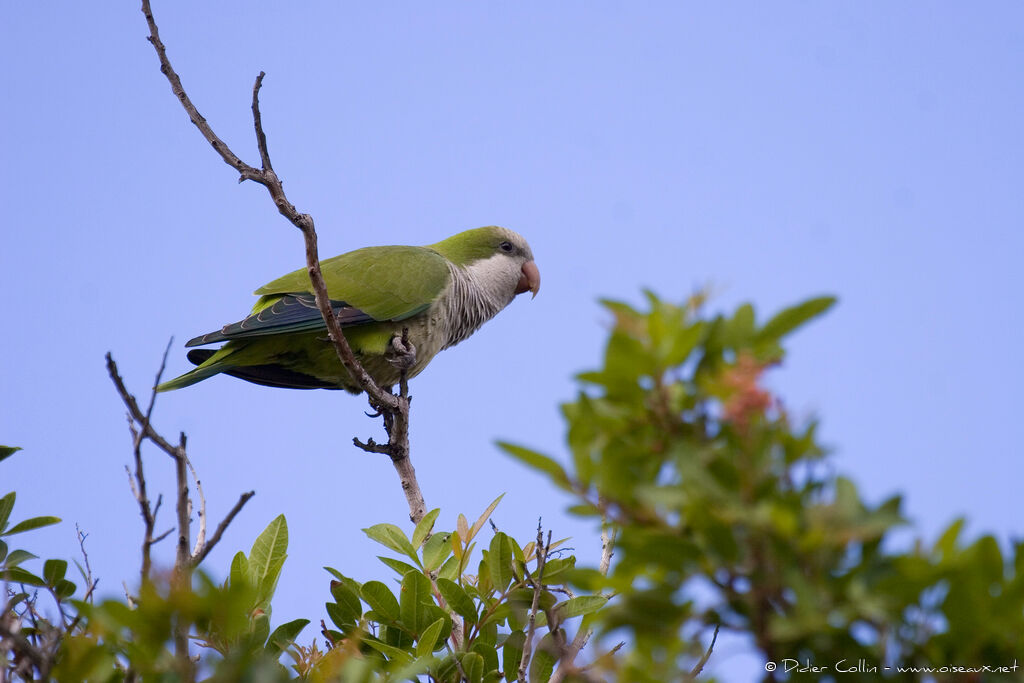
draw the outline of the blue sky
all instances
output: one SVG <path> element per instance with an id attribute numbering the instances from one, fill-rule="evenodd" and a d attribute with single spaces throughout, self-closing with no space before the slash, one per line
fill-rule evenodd
<path id="1" fill-rule="evenodd" d="M 959 514 L 1005 541 L 1020 534 L 1020 399 L 1024 327 L 1019 320 L 1024 214 L 1024 8 L 1015 3 L 495 3 L 157 2 L 154 9 L 172 60 L 201 112 L 240 156 L 256 163 L 248 102 L 254 77 L 264 69 L 263 112 L 274 162 L 294 204 L 316 217 L 323 256 L 373 244 L 422 244 L 480 224 L 505 224 L 529 238 L 544 279 L 536 301 L 521 299 L 464 344 L 439 356 L 414 384 L 413 453 L 428 507 L 442 507 L 441 525 L 480 511 L 501 491 L 507 494 L 494 519 L 504 530 L 530 538 L 538 516 L 594 559 L 600 546 L 592 526 L 563 516 L 566 500 L 495 450 L 495 439 L 515 440 L 559 456 L 566 452 L 557 404 L 574 396 L 573 374 L 597 364 L 608 322 L 595 301 L 605 295 L 639 302 L 643 286 L 673 300 L 710 285 L 720 309 L 751 299 L 762 315 L 811 295 L 835 293 L 840 306 L 793 339 L 789 360 L 770 379 L 796 414 L 818 414 L 837 470 L 852 475 L 871 501 L 904 491 L 907 511 L 928 538 Z M 122 469 L 132 455 L 121 405 L 104 372 L 103 353 L 112 351 L 132 389 L 144 393 L 171 334 L 170 376 L 188 368 L 181 342 L 243 315 L 255 287 L 303 264 L 302 240 L 255 184 L 240 184 L 189 123 L 161 74 L 136 3 L 8 3 L 0 20 L 3 237 L 0 276 L 6 296 L 0 374 L 0 441 L 26 449 L 3 465 L 0 489 L 19 491 L 18 515 L 57 514 L 67 523 L 39 534 L 30 548 L 47 557 L 75 555 L 74 521 L 89 533 L 90 558 L 105 593 L 136 576 L 141 524 Z M 159 399 L 155 424 L 169 435 L 184 430 L 216 520 L 244 489 L 257 492 L 206 566 L 218 572 L 278 513 L 286 513 L 291 531 L 290 557 L 280 584 L 275 620 L 319 616 L 327 594 L 326 564 L 364 580 L 386 574 L 359 528 L 383 521 L 403 523 L 406 507 L 390 464 L 351 448 L 350 437 L 380 435 L 362 400 L 326 392 L 288 392 L 221 377 Z M 757 675 L 742 643 L 725 644 L 711 662 L 734 681 Z M 170 492 L 171 463 L 155 452 L 150 457 L 151 488 Z"/>

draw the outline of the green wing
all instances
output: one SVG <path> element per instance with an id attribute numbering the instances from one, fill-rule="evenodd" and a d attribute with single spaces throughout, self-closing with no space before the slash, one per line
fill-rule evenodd
<path id="1" fill-rule="evenodd" d="M 426 247 L 388 246 L 364 248 L 322 261 L 321 266 L 332 307 L 344 327 L 378 321 L 397 321 L 406 319 L 426 310 L 446 287 L 449 277 L 448 262 L 435 251 Z M 228 340 L 316 331 L 324 328 L 323 320 L 316 306 L 306 269 L 300 269 L 279 278 L 256 290 L 255 294 L 260 296 L 250 316 L 243 320 L 226 326 L 220 330 L 191 339 L 185 346 L 195 346 Z"/>

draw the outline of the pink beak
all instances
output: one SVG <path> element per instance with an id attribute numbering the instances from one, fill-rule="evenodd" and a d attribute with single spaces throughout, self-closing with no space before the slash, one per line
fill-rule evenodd
<path id="1" fill-rule="evenodd" d="M 528 261 L 523 264 L 520 279 L 515 290 L 516 295 L 529 291 L 531 291 L 534 298 L 538 292 L 540 287 L 540 275 L 539 270 L 534 261 Z"/>

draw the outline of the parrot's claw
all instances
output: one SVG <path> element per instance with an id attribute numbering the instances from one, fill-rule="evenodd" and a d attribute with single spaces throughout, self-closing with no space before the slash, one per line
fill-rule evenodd
<path id="1" fill-rule="evenodd" d="M 387 360 L 396 368 L 403 371 L 408 371 L 416 364 L 416 347 L 407 339 L 403 340 L 402 336 L 397 334 L 392 337 L 390 345 L 391 346 L 386 355 Z"/>

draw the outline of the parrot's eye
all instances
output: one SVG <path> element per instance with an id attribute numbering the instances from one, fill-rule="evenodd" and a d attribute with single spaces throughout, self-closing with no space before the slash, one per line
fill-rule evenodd
<path id="1" fill-rule="evenodd" d="M 509 241 L 504 241 L 499 245 L 499 249 L 505 253 L 511 253 L 514 251 L 514 247 Z"/>

